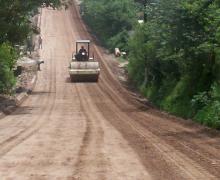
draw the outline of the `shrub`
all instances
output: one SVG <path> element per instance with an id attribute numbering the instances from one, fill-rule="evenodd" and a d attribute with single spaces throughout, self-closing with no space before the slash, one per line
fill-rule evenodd
<path id="1" fill-rule="evenodd" d="M 102 43 L 104 45 L 112 50 L 116 47 L 120 47 L 121 49 L 126 50 L 127 48 L 128 33 L 132 28 L 136 20 L 136 5 L 133 0 L 92 0 L 94 1 L 87 0 L 83 0 L 81 7 L 83 11 L 83 18 L 92 30 Z"/>
<path id="2" fill-rule="evenodd" d="M 162 1 L 149 1 L 146 8 L 145 12 L 147 16 L 147 21 L 141 26 L 137 26 L 134 35 L 129 41 L 130 54 L 129 55 L 129 75 L 132 80 L 151 101 L 159 107 L 172 113 L 184 117 L 189 118 L 193 117 L 200 122 L 217 128 L 219 121 L 219 105 L 220 99 L 213 95 L 219 90 L 220 78 L 220 1 L 218 0 L 204 1 L 202 0 L 164 0 Z"/>
<path id="3" fill-rule="evenodd" d="M 13 68 L 15 64 L 16 57 L 16 53 L 12 47 L 10 45 L 6 44 L 2 44 L 1 46 L 0 44 L 0 93 L 5 93 L 7 94 L 12 92 L 12 88 L 15 84 L 15 78 L 13 72 Z"/>

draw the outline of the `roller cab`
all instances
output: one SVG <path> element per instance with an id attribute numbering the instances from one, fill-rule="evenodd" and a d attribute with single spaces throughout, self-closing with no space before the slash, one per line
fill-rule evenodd
<path id="1" fill-rule="evenodd" d="M 93 57 L 90 57 L 90 40 L 79 40 L 77 41 L 76 42 L 76 52 L 74 53 L 73 54 L 71 62 L 70 61 L 69 72 L 70 78 L 72 82 L 98 82 L 100 71 L 100 67 L 99 62 L 94 59 L 94 54 Z"/>

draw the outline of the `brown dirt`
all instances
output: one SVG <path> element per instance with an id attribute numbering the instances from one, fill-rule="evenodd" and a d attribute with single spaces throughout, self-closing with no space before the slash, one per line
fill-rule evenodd
<path id="1" fill-rule="evenodd" d="M 205 179 L 220 179 L 220 133 L 195 124 L 191 122 L 168 116 L 138 102 L 120 83 L 111 69 L 111 61 L 106 61 L 103 49 L 97 46 L 93 49 L 101 64 L 101 74 L 99 83 L 70 83 L 68 75 L 68 65 L 74 46 L 75 39 L 86 38 L 91 38 L 77 13 L 76 8 L 72 7 L 68 10 L 56 11 L 45 8 L 42 13 L 42 22 L 41 26 L 43 42 L 43 49 L 39 52 L 46 63 L 42 66 L 42 70 L 38 75 L 38 80 L 33 93 L 13 114 L 0 120 L 0 179 L 52 179 L 83 179 L 87 180 L 116 179 L 129 179 L 133 180 L 152 179 Z"/>

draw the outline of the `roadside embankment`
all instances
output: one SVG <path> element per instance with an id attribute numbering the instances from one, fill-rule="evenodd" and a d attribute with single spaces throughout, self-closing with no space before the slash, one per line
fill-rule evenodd
<path id="1" fill-rule="evenodd" d="M 4 116 L 12 113 L 17 107 L 18 106 L 26 100 L 28 96 L 32 91 L 36 83 L 37 79 L 37 75 L 34 75 L 30 81 L 28 82 L 27 89 L 25 91 L 18 93 L 17 93 L 13 96 L 0 96 L 0 119 L 4 117 Z"/>
<path id="2" fill-rule="evenodd" d="M 23 47 L 24 48 L 20 47 L 21 49 L 20 58 L 17 60 L 16 67 L 14 67 L 14 73 L 16 77 L 16 83 L 14 91 L 16 93 L 13 95 L 0 95 L 0 119 L 4 117 L 6 115 L 10 114 L 22 103 L 26 100 L 28 96 L 32 91 L 33 90 L 37 80 L 37 71 L 40 70 L 40 62 L 41 62 L 39 54 L 40 46 L 39 42 L 40 34 L 40 29 L 41 13 L 32 18 L 31 21 L 32 22 L 32 26 L 36 28 L 37 32 L 37 33 L 32 34 L 30 38 L 31 42 L 30 47 L 28 47 L 28 44 Z"/>

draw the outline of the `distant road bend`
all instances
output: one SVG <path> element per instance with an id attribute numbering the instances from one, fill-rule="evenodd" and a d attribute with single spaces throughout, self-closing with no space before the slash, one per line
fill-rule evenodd
<path id="1" fill-rule="evenodd" d="M 40 53 L 45 63 L 42 67 L 42 71 L 38 75 L 38 80 L 33 93 L 14 113 L 0 120 L 0 179 L 7 180 L 27 180 L 31 179 L 38 180 L 66 180 L 74 179 L 91 180 L 149 180 L 153 179 L 184 180 L 194 179 L 199 180 L 220 179 L 220 134 L 189 122 L 169 117 L 157 111 L 136 102 L 129 93 L 120 84 L 112 71 L 110 64 L 106 59 L 102 49 L 98 45 L 94 47 L 95 56 L 100 60 L 102 70 L 99 83 L 70 83 L 68 73 L 68 64 L 77 39 L 91 39 L 77 12 L 76 7 L 65 10 L 59 10 L 43 9 L 41 23 L 43 47 Z"/>

